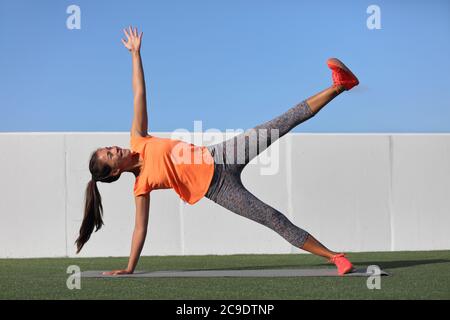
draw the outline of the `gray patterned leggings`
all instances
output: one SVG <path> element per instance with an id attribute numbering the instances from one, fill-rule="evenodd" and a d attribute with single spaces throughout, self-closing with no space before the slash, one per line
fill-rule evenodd
<path id="1" fill-rule="evenodd" d="M 283 214 L 260 200 L 244 187 L 241 180 L 241 173 L 245 166 L 256 156 L 267 148 L 272 143 L 298 125 L 314 116 L 307 102 L 303 101 L 283 114 L 265 123 L 255 127 L 223 142 L 208 146 L 207 147 L 214 159 L 214 174 L 208 190 L 205 196 L 211 200 L 235 213 L 255 221 L 275 231 L 297 248 L 302 248 L 309 234 L 304 230 L 296 226 Z"/>

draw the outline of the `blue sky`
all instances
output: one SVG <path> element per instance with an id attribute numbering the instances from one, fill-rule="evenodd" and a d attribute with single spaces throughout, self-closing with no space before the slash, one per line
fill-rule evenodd
<path id="1" fill-rule="evenodd" d="M 123 27 L 134 24 L 144 31 L 142 54 L 148 90 L 149 131 L 171 131 L 181 128 L 194 131 L 194 120 L 201 120 L 203 129 L 246 129 L 270 119 L 331 84 L 330 72 L 325 63 L 328 57 L 338 57 L 354 70 L 362 83 L 357 89 L 341 95 L 312 119 L 295 128 L 295 132 L 365 133 L 402 132 L 450 132 L 450 1 L 421 1 L 309 1 L 227 0 L 158 1 L 42 0 L 38 1 L 0 0 L 0 90 L 0 132 L 72 131 L 81 132 L 129 131 L 132 119 L 131 57 L 120 41 Z M 73 3 L 81 8 L 81 30 L 70 30 L 66 27 L 67 7 Z M 369 30 L 366 25 L 367 6 L 377 4 L 381 10 L 381 30 Z"/>

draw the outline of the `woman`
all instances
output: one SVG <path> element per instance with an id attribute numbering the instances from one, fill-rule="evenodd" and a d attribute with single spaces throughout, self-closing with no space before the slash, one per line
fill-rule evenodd
<path id="1" fill-rule="evenodd" d="M 348 68 L 338 59 L 329 59 L 327 63 L 332 72 L 333 85 L 297 105 L 281 115 L 271 120 L 226 141 L 210 146 L 198 146 L 177 140 L 160 138 L 147 134 L 146 91 L 140 51 L 142 34 L 130 27 L 124 31 L 127 40 L 122 39 L 124 46 L 130 51 L 132 58 L 132 82 L 134 97 L 134 116 L 131 132 L 131 150 L 112 147 L 98 149 L 92 154 L 89 165 L 92 178 L 86 189 L 86 200 L 84 217 L 76 244 L 78 253 L 89 239 L 92 232 L 100 229 L 103 224 L 101 198 L 96 185 L 97 181 L 110 183 L 118 180 L 123 172 L 132 172 L 136 178 L 134 188 L 136 211 L 136 218 L 129 261 L 126 269 L 108 272 L 109 275 L 129 274 L 134 272 L 146 237 L 149 212 L 150 190 L 172 188 L 186 202 L 193 204 L 206 197 L 233 212 L 262 224 L 278 233 L 293 245 L 304 250 L 325 258 L 336 265 L 340 275 L 351 272 L 353 267 L 344 254 L 329 250 L 306 231 L 294 225 L 280 212 L 261 201 L 243 186 L 240 176 L 243 169 L 254 157 L 270 145 L 273 141 L 287 133 L 296 126 L 312 117 L 329 102 L 343 92 L 359 84 L 358 80 Z M 251 152 L 252 142 L 261 147 L 255 152 Z M 202 161 L 185 161 L 194 159 Z M 272 136 L 274 131 L 278 136 Z"/>

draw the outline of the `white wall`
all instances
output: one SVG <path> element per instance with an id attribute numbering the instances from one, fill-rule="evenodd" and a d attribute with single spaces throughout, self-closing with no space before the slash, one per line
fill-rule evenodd
<path id="1" fill-rule="evenodd" d="M 294 223 L 310 232 L 331 248 L 341 251 L 437 250 L 450 248 L 450 134 L 288 134 L 250 163 L 243 173 L 244 184 L 259 198 L 286 214 Z M 90 178 L 88 163 L 90 154 L 98 147 L 116 145 L 129 148 L 129 133 L 0 133 L 0 165 L 3 171 L 0 183 L 0 257 L 41 257 L 76 256 L 74 243 L 83 215 L 85 187 Z M 183 204 L 173 190 L 159 190 L 151 192 L 150 227 L 143 255 L 169 255 L 302 252 L 293 247 L 277 234 L 263 226 L 232 213 L 205 198 L 193 206 Z M 105 226 L 87 243 L 80 256 L 128 256 L 134 220 L 133 174 L 123 174 L 120 180 L 111 184 L 98 183 L 103 201 Z M 167 133 L 151 133 L 163 137 L 172 137 Z M 263 170 L 277 172 L 270 175 L 262 174 Z M 257 163 L 270 158 L 270 163 Z M 199 140 L 189 140 L 197 144 Z"/>

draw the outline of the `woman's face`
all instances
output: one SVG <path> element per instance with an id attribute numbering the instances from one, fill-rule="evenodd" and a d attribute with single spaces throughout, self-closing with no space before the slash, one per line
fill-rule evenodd
<path id="1" fill-rule="evenodd" d="M 113 146 L 111 147 L 107 147 L 101 148 L 97 150 L 97 155 L 100 161 L 108 165 L 114 170 L 120 169 L 120 172 L 128 167 L 131 163 L 131 158 L 132 152 L 128 149 L 123 149 L 117 146 Z"/>

